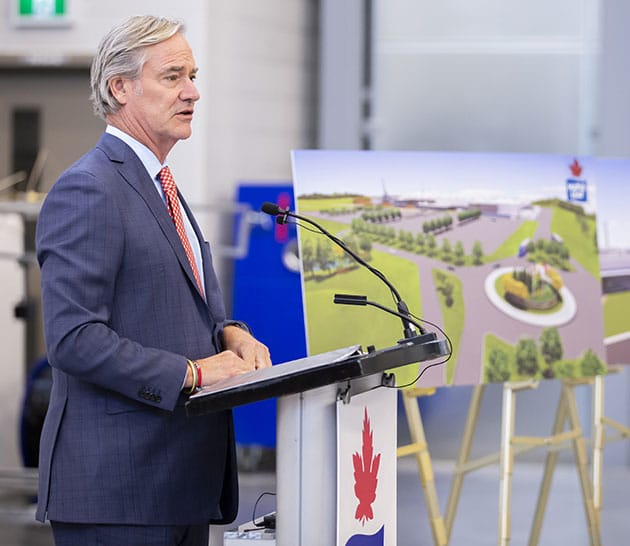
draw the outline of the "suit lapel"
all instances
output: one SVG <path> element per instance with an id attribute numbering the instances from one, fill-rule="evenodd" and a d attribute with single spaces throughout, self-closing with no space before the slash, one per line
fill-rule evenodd
<path id="1" fill-rule="evenodd" d="M 134 152 L 123 142 L 119 139 L 106 133 L 101 138 L 99 145 L 105 152 L 111 161 L 117 164 L 116 168 L 124 180 L 140 195 L 155 218 L 161 230 L 168 241 L 189 280 L 200 297 L 204 299 L 198 288 L 192 269 L 174 224 L 162 200 L 144 166 Z M 193 225 L 199 241 L 199 230 L 186 205 L 186 211 Z"/>
<path id="2" fill-rule="evenodd" d="M 191 223 L 199 244 L 202 260 L 203 269 L 200 273 L 204 283 L 204 287 L 206 292 L 205 299 L 210 314 L 216 321 L 221 320 L 213 315 L 213 311 L 219 303 L 222 308 L 223 302 L 213 302 L 212 298 L 216 296 L 216 294 L 220 294 L 220 291 L 216 285 L 216 278 L 212 264 L 212 258 L 208 244 L 206 243 L 200 228 L 192 212 L 182 194 L 178 190 L 178 195 L 182 206 Z M 192 271 L 189 273 L 192 275 Z"/>

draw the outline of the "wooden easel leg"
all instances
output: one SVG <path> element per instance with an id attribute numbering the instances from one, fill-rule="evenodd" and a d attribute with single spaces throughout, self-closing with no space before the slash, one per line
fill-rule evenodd
<path id="1" fill-rule="evenodd" d="M 539 492 L 538 500 L 535 513 L 529 540 L 529 546 L 536 546 L 539 541 L 545 511 L 551 487 L 551 483 L 559 455 L 558 450 L 548 452 L 546 457 L 544 473 Z M 563 390 L 559 400 L 552 432 L 553 436 L 560 434 L 564 428 L 565 420 L 567 415 L 566 408 L 566 403 Z"/>
<path id="2" fill-rule="evenodd" d="M 456 512 L 461 493 L 464 477 L 466 473 L 463 467 L 469 458 L 472 445 L 474 432 L 477 424 L 481 403 L 485 389 L 485 385 L 477 385 L 473 389 L 461 445 L 448 498 L 445 516 L 445 522 L 447 537 L 450 540 L 451 535 Z"/>
<path id="3" fill-rule="evenodd" d="M 435 485 L 434 475 L 430 456 L 427 445 L 422 421 L 418 404 L 417 395 L 412 391 L 403 391 L 402 396 L 412 442 L 409 446 L 405 446 L 398 449 L 398 457 L 414 453 L 417 461 L 419 474 L 430 521 L 435 546 L 446 546 L 447 540 L 443 519 L 441 515 Z"/>
<path id="4" fill-rule="evenodd" d="M 510 517 L 511 491 L 511 481 L 513 469 L 513 460 L 514 456 L 512 446 L 512 438 L 514 434 L 515 404 L 515 394 L 513 386 L 506 382 L 503 389 L 503 404 L 501 434 L 500 461 L 500 487 L 499 510 L 499 538 L 498 542 L 499 546 L 508 546 L 510 539 L 511 526 Z"/>
<path id="5" fill-rule="evenodd" d="M 593 416 L 592 432 L 593 442 L 592 465 L 592 474 L 593 494 L 594 508 L 599 522 L 601 517 L 602 499 L 603 454 L 605 439 L 605 428 L 603 415 L 604 407 L 604 377 L 600 376 L 594 377 L 592 406 Z"/>
<path id="6" fill-rule="evenodd" d="M 599 520 L 594 508 L 592 487 L 588 470 L 588 458 L 584 438 L 582 433 L 574 390 L 573 386 L 569 385 L 567 382 L 563 382 L 563 391 L 567 405 L 568 416 L 572 429 L 580 432 L 573 441 L 573 446 L 576 466 L 581 486 L 591 545 L 598 546 L 601 544 Z"/>

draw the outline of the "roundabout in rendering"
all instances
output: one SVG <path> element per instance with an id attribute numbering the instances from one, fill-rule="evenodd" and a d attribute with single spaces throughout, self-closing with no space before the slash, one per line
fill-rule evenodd
<path id="1" fill-rule="evenodd" d="M 570 322 L 576 314 L 577 308 L 576 301 L 572 293 L 564 285 L 557 288 L 552 287 L 552 281 L 545 273 L 545 266 L 538 264 L 533 269 L 534 276 L 524 269 L 509 267 L 499 268 L 490 273 L 485 280 L 484 287 L 486 295 L 493 305 L 507 315 L 524 323 L 543 327 L 560 326 Z M 523 276 L 529 278 L 530 285 L 532 275 L 536 286 L 536 298 L 532 297 L 529 291 L 521 280 Z M 516 289 L 502 293 L 498 287 L 501 283 L 514 285 Z M 517 295 L 519 288 L 522 294 Z"/>

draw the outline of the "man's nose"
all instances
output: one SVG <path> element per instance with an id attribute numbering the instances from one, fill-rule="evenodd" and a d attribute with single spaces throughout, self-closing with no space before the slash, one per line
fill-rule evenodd
<path id="1" fill-rule="evenodd" d="M 181 98 L 184 100 L 190 100 L 195 101 L 199 100 L 200 96 L 199 92 L 196 85 L 192 79 L 187 79 L 181 94 Z"/>

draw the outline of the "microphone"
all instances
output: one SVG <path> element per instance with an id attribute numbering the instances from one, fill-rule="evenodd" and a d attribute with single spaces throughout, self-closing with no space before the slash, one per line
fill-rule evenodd
<path id="1" fill-rule="evenodd" d="M 341 294 L 335 294 L 333 300 L 335 304 L 337 304 L 371 306 L 375 307 L 388 313 L 408 321 L 418 328 L 422 333 L 422 327 L 419 322 L 412 320 L 409 316 L 391 309 L 376 302 L 368 300 L 366 296 L 361 295 Z M 404 340 L 408 342 L 408 339 Z"/>
<path id="2" fill-rule="evenodd" d="M 269 202 L 265 202 L 261 207 L 261 211 L 267 214 L 272 216 L 276 216 L 276 221 L 279 225 L 283 225 L 287 223 L 288 216 L 293 216 L 302 220 L 307 221 L 308 220 L 290 213 L 288 207 L 287 209 L 283 209 L 276 204 Z"/>
<path id="3" fill-rule="evenodd" d="M 373 302 L 368 302 L 367 297 L 361 295 L 339 294 L 335 294 L 333 300 L 335 304 L 361 305 L 367 305 Z"/>
<path id="4" fill-rule="evenodd" d="M 269 202 L 264 202 L 261 207 L 261 211 L 267 214 L 274 216 L 285 212 L 284 210 L 280 208 L 277 204 Z"/>
<path id="5" fill-rule="evenodd" d="M 434 334 L 426 334 L 420 324 L 412 319 L 408 308 L 398 291 L 382 272 L 369 264 L 360 256 L 350 248 L 340 239 L 328 231 L 322 226 L 309 218 L 291 212 L 288 208 L 282 209 L 276 203 L 266 202 L 261 206 L 261 211 L 272 216 L 276 216 L 276 223 L 281 224 L 287 223 L 289 217 L 305 222 L 315 227 L 319 232 L 327 237 L 337 245 L 361 265 L 366 268 L 383 282 L 390 290 L 396 303 L 397 311 L 392 310 L 374 302 L 368 301 L 366 296 L 357 296 L 345 294 L 335 294 L 334 303 L 356 305 L 372 305 L 401 318 L 403 326 L 405 343 L 417 337 L 417 342 L 425 342 L 427 336 L 434 340 Z M 416 327 L 421 335 L 417 335 Z"/>

